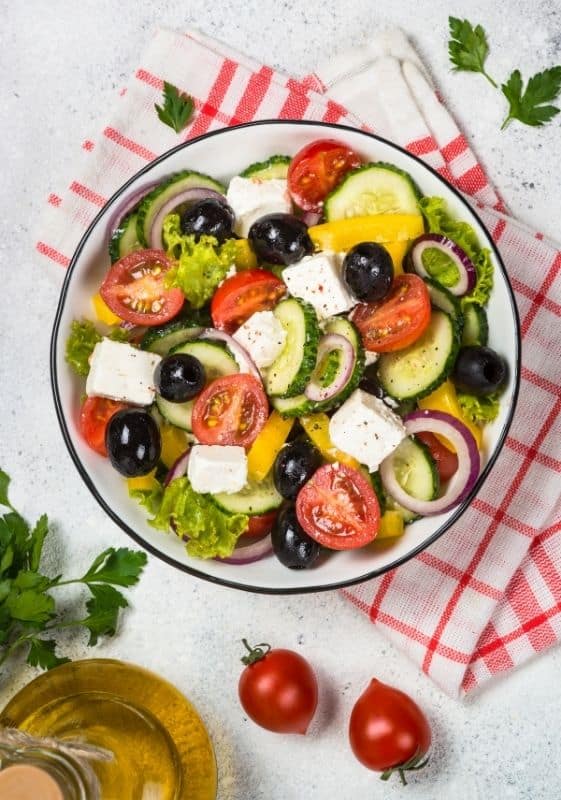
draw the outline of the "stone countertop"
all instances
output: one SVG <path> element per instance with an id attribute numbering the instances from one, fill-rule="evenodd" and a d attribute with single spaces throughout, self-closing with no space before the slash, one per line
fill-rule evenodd
<path id="1" fill-rule="evenodd" d="M 58 570 L 85 564 L 106 545 L 130 545 L 130 540 L 106 518 L 76 473 L 62 443 L 51 400 L 48 369 L 48 341 L 58 289 L 32 257 L 33 230 L 45 197 L 68 171 L 68 146 L 91 136 L 133 68 L 154 26 L 195 27 L 283 70 L 302 75 L 331 52 L 364 43 L 374 31 L 396 24 L 408 31 L 433 72 L 440 89 L 512 212 L 550 236 L 560 238 L 561 196 L 558 171 L 561 164 L 561 140 L 558 120 L 541 131 L 513 123 L 503 134 L 499 130 L 503 109 L 500 96 L 479 76 L 449 72 L 445 45 L 449 12 L 484 24 L 492 45 L 488 70 L 500 79 L 519 66 L 525 76 L 561 61 L 561 6 L 558 0 L 496 4 L 470 0 L 453 7 L 444 0 L 401 0 L 383 9 L 366 0 L 345 4 L 332 0 L 248 0 L 244 3 L 199 4 L 169 0 L 80 0 L 28 0 L 26 4 L 4 3 L 1 62 L 4 78 L 2 111 L 3 189 L 0 200 L 0 253 L 4 290 L 0 359 L 3 399 L 0 420 L 0 463 L 12 474 L 14 503 L 31 519 L 48 510 L 55 528 L 47 560 Z M 139 588 L 130 593 L 131 605 L 119 636 L 89 651 L 82 636 L 66 638 L 67 652 L 76 658 L 92 655 L 123 658 L 156 670 L 183 690 L 197 704 L 214 740 L 219 766 L 220 800 L 354 800 L 358 797 L 395 798 L 406 795 L 397 781 L 384 784 L 354 761 L 347 744 L 346 729 L 352 703 L 374 675 L 411 693 L 425 708 L 433 724 L 435 744 L 431 764 L 407 791 L 418 800 L 500 798 L 552 800 L 561 796 L 561 744 L 556 732 L 561 722 L 558 694 L 561 650 L 555 649 L 461 704 L 447 698 L 336 593 L 296 597 L 265 597 L 229 590 L 189 578 L 152 558 Z M 243 716 L 236 695 L 241 637 L 299 649 L 317 668 L 322 688 L 320 711 L 309 737 L 281 737 L 261 731 Z M 0 685 L 0 706 L 35 673 L 15 665 Z"/>

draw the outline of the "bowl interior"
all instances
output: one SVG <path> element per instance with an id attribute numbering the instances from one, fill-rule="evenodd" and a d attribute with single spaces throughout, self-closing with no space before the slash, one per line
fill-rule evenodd
<path id="1" fill-rule="evenodd" d="M 198 576 L 243 589 L 283 593 L 321 590 L 355 583 L 391 568 L 425 547 L 445 530 L 465 509 L 469 501 L 447 514 L 422 519 L 408 526 L 404 535 L 396 541 L 372 546 L 358 551 L 333 554 L 310 571 L 289 571 L 272 557 L 250 565 L 240 566 L 189 558 L 177 537 L 153 530 L 147 523 L 144 509 L 128 497 L 125 483 L 104 459 L 89 449 L 80 436 L 77 425 L 80 398 L 85 386 L 69 369 L 64 360 L 65 342 L 73 319 L 83 317 L 92 318 L 91 298 L 97 291 L 108 266 L 106 242 L 108 223 L 117 205 L 127 196 L 153 181 L 183 169 L 196 170 L 226 182 L 252 162 L 264 160 L 277 153 L 292 155 L 313 139 L 333 136 L 349 145 L 367 159 L 388 161 L 409 172 L 425 194 L 443 197 L 454 215 L 467 221 L 474 227 L 482 243 L 488 243 L 495 268 L 495 284 L 488 308 L 490 323 L 489 344 L 504 356 L 509 366 L 509 382 L 503 397 L 499 416 L 484 432 L 483 469 L 475 491 L 479 488 L 500 448 L 510 423 L 518 386 L 519 340 L 517 315 L 513 297 L 500 259 L 488 234 L 464 199 L 441 178 L 417 159 L 393 145 L 363 132 L 328 124 L 272 121 L 252 124 L 214 132 L 171 151 L 146 167 L 113 197 L 100 213 L 79 245 L 65 281 L 53 332 L 52 355 L 52 378 L 58 414 L 67 446 L 82 477 L 97 499 L 114 520 L 140 543 L 174 565 Z"/>

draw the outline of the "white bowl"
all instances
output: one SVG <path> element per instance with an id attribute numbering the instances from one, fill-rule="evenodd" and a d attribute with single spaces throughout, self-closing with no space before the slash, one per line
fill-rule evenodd
<path id="1" fill-rule="evenodd" d="M 520 350 L 519 322 L 513 294 L 500 256 L 490 236 L 473 210 L 456 190 L 420 160 L 391 143 L 372 135 L 339 125 L 283 121 L 263 121 L 216 131 L 176 147 L 148 165 L 123 186 L 109 201 L 86 232 L 73 257 L 62 290 L 53 330 L 51 349 L 51 375 L 57 413 L 67 447 L 81 477 L 109 516 L 140 545 L 175 567 L 198 577 L 233 587 L 251 591 L 286 594 L 339 588 L 367 580 L 399 565 L 421 551 L 440 536 L 459 518 L 483 483 L 500 451 L 512 419 L 519 384 Z M 422 519 L 408 526 L 404 535 L 394 542 L 370 546 L 357 551 L 335 553 L 310 570 L 296 571 L 285 568 L 273 557 L 244 566 L 190 558 L 177 537 L 156 531 L 148 525 L 144 509 L 128 496 L 125 483 L 107 461 L 88 448 L 78 430 L 78 412 L 83 386 L 65 363 L 65 343 L 73 318 L 92 317 L 91 298 L 97 291 L 108 266 L 106 240 L 108 221 L 124 195 L 130 195 L 147 184 L 180 170 L 194 169 L 226 182 L 252 162 L 265 160 L 275 153 L 294 154 L 307 143 L 328 136 L 336 137 L 368 159 L 391 162 L 409 173 L 425 194 L 444 197 L 453 215 L 470 222 L 482 243 L 490 249 L 495 269 L 495 284 L 488 308 L 490 323 L 490 344 L 504 356 L 509 366 L 509 382 L 502 398 L 499 417 L 485 429 L 482 471 L 471 495 L 461 506 L 446 514 Z"/>

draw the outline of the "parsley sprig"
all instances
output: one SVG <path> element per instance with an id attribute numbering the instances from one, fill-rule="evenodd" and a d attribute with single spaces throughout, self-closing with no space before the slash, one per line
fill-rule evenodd
<path id="1" fill-rule="evenodd" d="M 160 120 L 165 124 L 174 129 L 176 133 L 181 132 L 186 126 L 192 115 L 194 108 L 194 104 L 193 100 L 189 95 L 182 93 L 173 85 L 164 81 L 163 92 L 163 105 L 155 104 L 155 109 Z"/>
<path id="2" fill-rule="evenodd" d="M 43 514 L 32 529 L 11 504 L 8 493 L 10 477 L 0 469 L 0 505 L 8 510 L 0 517 L 0 667 L 14 652 L 27 647 L 27 664 L 48 669 L 71 660 L 58 654 L 54 633 L 64 628 L 81 627 L 89 631 L 89 645 L 95 645 L 100 636 L 111 636 L 115 634 L 120 609 L 127 607 L 128 601 L 115 587 L 130 587 L 137 583 L 147 560 L 145 553 L 124 548 L 109 548 L 99 555 L 82 577 L 63 580 L 63 575 L 51 577 L 39 571 L 44 544 L 49 532 L 49 521 Z M 57 608 L 56 599 L 51 592 L 61 586 L 80 585 L 86 587 L 90 594 L 84 615 L 74 619 L 66 619 Z"/>
<path id="3" fill-rule="evenodd" d="M 463 20 L 450 16 L 449 18 L 450 38 L 448 46 L 450 60 L 454 66 L 454 71 L 462 71 L 479 72 L 489 81 L 494 88 L 498 88 L 496 81 L 485 71 L 485 63 L 489 50 L 486 34 L 481 25 L 474 26 L 467 20 Z"/>

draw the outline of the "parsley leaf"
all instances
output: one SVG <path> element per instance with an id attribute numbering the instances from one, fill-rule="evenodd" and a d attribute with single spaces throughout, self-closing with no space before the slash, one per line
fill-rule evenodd
<path id="1" fill-rule="evenodd" d="M 487 73 L 484 66 L 489 50 L 486 34 L 481 25 L 474 26 L 467 20 L 463 20 L 450 16 L 449 20 L 450 38 L 448 45 L 449 58 L 453 65 L 455 71 L 479 72 L 497 89 L 497 84 Z"/>
<path id="2" fill-rule="evenodd" d="M 141 572 L 147 561 L 146 553 L 139 551 L 132 551 L 126 548 L 109 548 L 97 558 L 82 579 L 84 583 L 100 582 L 122 586 L 131 586 L 137 583 Z"/>
<path id="3" fill-rule="evenodd" d="M 45 640 L 33 637 L 30 641 L 30 649 L 27 658 L 27 663 L 31 666 L 38 666 L 46 670 L 49 670 L 58 665 L 69 662 L 70 658 L 57 656 L 55 651 L 56 645 L 54 640 Z"/>
<path id="4" fill-rule="evenodd" d="M 10 478 L 4 471 L 0 469 L 0 505 L 7 507 L 12 508 L 11 504 L 8 498 L 8 489 L 10 482 Z"/>
<path id="5" fill-rule="evenodd" d="M 116 629 L 119 610 L 128 606 L 128 602 L 123 595 L 112 586 L 104 584 L 99 585 L 95 584 L 89 587 L 93 596 L 88 600 L 86 607 L 89 613 L 88 617 L 81 621 L 82 625 L 90 631 L 90 638 L 87 645 L 92 646 L 96 644 L 100 635 L 114 636 Z"/>
<path id="6" fill-rule="evenodd" d="M 45 625 L 53 616 L 55 608 L 55 602 L 53 597 L 39 590 L 31 589 L 18 590 L 15 586 L 12 589 L 5 601 L 5 605 L 13 620 L 24 622 L 35 623 L 41 626 Z"/>
<path id="7" fill-rule="evenodd" d="M 519 70 L 513 71 L 506 83 L 501 85 L 501 89 L 509 103 L 509 111 L 501 127 L 501 131 L 509 124 L 511 120 L 516 119 L 526 125 L 539 127 L 550 121 L 553 117 L 559 113 L 559 108 L 548 103 L 556 99 L 561 90 L 561 64 L 536 74 L 529 79 L 524 92 L 522 76 Z"/>
<path id="8" fill-rule="evenodd" d="M 167 82 L 164 82 L 163 97 L 163 105 L 155 104 L 155 109 L 160 120 L 165 124 L 174 129 L 176 133 L 181 132 L 186 126 L 193 113 L 194 107 L 194 103 L 191 97 L 179 91 L 175 86 Z"/>

